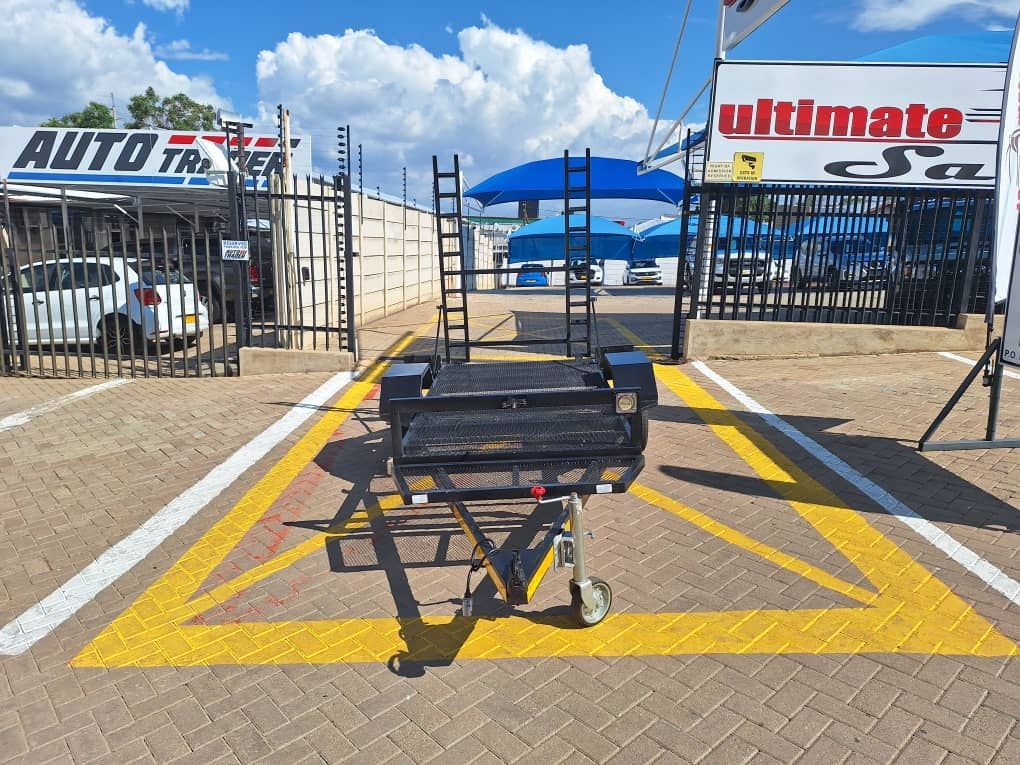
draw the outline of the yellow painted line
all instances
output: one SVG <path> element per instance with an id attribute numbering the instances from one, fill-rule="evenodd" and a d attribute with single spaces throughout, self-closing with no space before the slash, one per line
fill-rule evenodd
<path id="1" fill-rule="evenodd" d="M 534 614 L 495 619 L 455 617 L 352 619 L 210 625 L 187 625 L 189 600 L 233 546 L 262 515 L 248 495 L 73 660 L 74 666 L 199 666 L 213 664 L 317 664 L 400 660 L 485 659 L 596 655 L 600 656 L 753 653 L 899 653 L 992 656 L 1019 655 L 1018 647 L 934 576 L 676 367 L 657 365 L 656 376 L 819 533 L 862 572 L 875 592 L 858 587 L 756 541 L 643 486 L 634 492 L 710 533 L 816 583 L 871 605 L 820 609 L 727 611 L 644 614 L 612 614 L 599 626 L 577 631 L 566 618 Z M 268 497 L 295 467 L 302 467 L 317 453 L 314 442 L 322 444 L 362 398 L 342 397 L 329 431 L 313 429 L 285 457 L 265 476 L 281 471 L 261 489 Z M 270 562 L 210 595 L 223 595 L 283 568 L 287 558 L 273 570 Z"/>
<path id="2" fill-rule="evenodd" d="M 754 554 L 780 567 L 790 571 L 816 584 L 865 604 L 871 604 L 877 599 L 878 594 L 839 578 L 813 565 L 752 538 L 698 511 L 672 499 L 644 485 L 635 483 L 631 486 L 630 493 L 689 522 L 707 532 L 739 548 Z"/>
<path id="3" fill-rule="evenodd" d="M 240 594 L 255 584 L 285 569 L 312 554 L 322 550 L 332 540 L 345 537 L 363 528 L 386 511 L 403 506 L 403 502 L 399 495 L 387 495 L 366 509 L 355 513 L 335 526 L 304 541 L 205 593 L 187 603 L 187 607 L 197 615 Z"/>

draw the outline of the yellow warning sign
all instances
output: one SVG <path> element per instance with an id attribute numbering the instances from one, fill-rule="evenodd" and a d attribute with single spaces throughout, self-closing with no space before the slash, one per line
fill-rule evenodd
<path id="1" fill-rule="evenodd" d="M 765 155 L 761 152 L 736 152 L 734 155 L 732 181 L 746 183 L 758 183 L 762 182 Z"/>

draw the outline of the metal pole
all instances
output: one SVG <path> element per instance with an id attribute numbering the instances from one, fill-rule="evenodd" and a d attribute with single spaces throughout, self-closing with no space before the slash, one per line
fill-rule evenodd
<path id="1" fill-rule="evenodd" d="M 986 440 L 991 441 L 995 441 L 997 430 L 997 424 L 1000 407 L 1002 385 L 1004 374 L 1004 365 L 1001 358 L 996 358 L 993 378 L 990 393 L 990 397 L 988 417 L 986 431 Z"/>
<path id="2" fill-rule="evenodd" d="M 354 292 L 354 283 L 353 240 L 351 233 L 353 225 L 351 179 L 349 174 L 343 176 L 344 222 L 344 260 L 346 291 L 344 296 L 347 321 L 347 347 L 354 355 L 356 362 L 359 357 L 356 324 Z"/>
<path id="3" fill-rule="evenodd" d="M 251 345 L 251 287 L 249 262 L 239 262 L 237 266 L 240 273 L 240 281 L 241 293 L 239 302 L 240 313 L 237 323 L 237 337 L 238 347 Z M 237 128 L 238 148 L 239 197 L 237 201 L 239 208 L 239 229 L 237 239 L 249 241 L 246 205 L 246 178 L 247 172 L 245 146 L 245 123 L 239 123 Z"/>
<path id="4" fill-rule="evenodd" d="M 583 506 L 578 494 L 572 493 L 567 501 L 571 520 L 571 531 L 574 547 L 574 562 L 572 574 L 573 581 L 580 586 L 588 582 L 588 577 L 586 572 L 584 546 Z"/>
<path id="5" fill-rule="evenodd" d="M 716 56 L 718 59 L 725 60 L 726 54 L 724 47 L 725 29 L 725 22 L 724 24 L 726 6 L 720 2 L 719 7 L 719 14 L 717 23 L 716 42 Z"/>

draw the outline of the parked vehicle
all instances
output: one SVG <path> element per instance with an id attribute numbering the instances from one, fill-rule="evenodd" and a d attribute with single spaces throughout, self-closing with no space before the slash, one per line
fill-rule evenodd
<path id="1" fill-rule="evenodd" d="M 819 235 L 807 236 L 800 244 L 792 270 L 791 280 L 796 287 L 822 286 L 837 289 L 865 283 L 873 283 L 886 278 L 892 252 L 887 234 L 859 235 Z"/>
<path id="2" fill-rule="evenodd" d="M 774 264 L 769 252 L 751 237 L 741 240 L 735 237 L 728 240 L 720 238 L 720 246 L 713 254 L 712 277 L 714 293 L 755 289 L 763 292 L 776 275 Z M 697 242 L 692 240 L 688 247 L 687 256 L 687 272 L 693 275 Z"/>
<path id="3" fill-rule="evenodd" d="M 571 260 L 568 276 L 571 282 L 576 283 L 582 283 L 589 280 L 591 284 L 600 285 L 604 282 L 604 272 L 602 266 L 597 263 L 592 262 L 587 270 L 585 268 L 585 262 L 583 259 Z"/>
<path id="4" fill-rule="evenodd" d="M 197 285 L 212 322 L 217 325 L 225 319 L 229 321 L 235 318 L 240 294 L 241 268 L 247 268 L 249 280 L 249 291 L 253 316 L 272 315 L 275 307 L 272 253 L 268 235 L 252 233 L 249 239 L 250 260 L 246 263 L 222 262 L 217 239 L 210 237 L 209 241 L 211 249 L 207 257 L 205 236 L 195 236 L 193 254 L 191 232 L 179 231 L 176 240 L 168 240 L 166 254 L 161 240 L 141 241 L 141 257 L 144 263 L 147 259 L 158 272 L 168 267 L 179 271 L 192 283 Z"/>
<path id="5" fill-rule="evenodd" d="M 545 287 L 549 286 L 549 280 L 548 273 L 541 264 L 527 263 L 520 266 L 516 279 L 515 286 L 522 287 L 532 286 Z"/>
<path id="6" fill-rule="evenodd" d="M 900 234 L 901 254 L 891 275 L 886 305 L 896 314 L 903 316 L 937 316 L 951 326 L 958 312 L 984 313 L 987 305 L 995 217 L 993 200 L 989 197 L 979 202 L 985 207 L 981 214 L 982 225 L 976 236 L 973 227 L 977 218 L 964 202 L 942 199 L 916 203 L 911 208 L 909 221 Z M 996 304 L 996 311 L 1001 312 L 1004 307 Z"/>
<path id="7" fill-rule="evenodd" d="M 209 317 L 192 284 L 176 271 L 170 271 L 170 279 L 162 272 L 140 274 L 115 256 L 106 261 L 101 257 L 97 260 L 80 258 L 53 260 L 22 266 L 19 277 L 22 290 L 26 340 L 29 345 L 50 345 L 76 343 L 102 345 L 111 353 L 127 353 L 132 346 L 141 342 L 191 344 L 209 328 Z"/>
<path id="8" fill-rule="evenodd" d="M 652 284 L 661 285 L 663 282 L 662 269 L 655 260 L 637 260 L 627 264 L 624 275 L 624 281 L 626 285 L 647 284 Z"/>

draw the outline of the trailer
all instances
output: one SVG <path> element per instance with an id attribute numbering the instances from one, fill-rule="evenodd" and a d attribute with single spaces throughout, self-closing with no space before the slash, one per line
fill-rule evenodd
<path id="1" fill-rule="evenodd" d="M 411 506 L 446 503 L 473 547 L 461 614 L 472 616 L 471 574 L 483 569 L 507 605 L 527 605 L 548 571 L 571 566 L 570 603 L 572 617 L 581 626 L 597 625 L 611 611 L 612 593 L 609 583 L 589 575 L 586 564 L 584 506 L 591 495 L 625 493 L 644 467 L 643 452 L 647 444 L 649 411 L 658 401 L 652 365 L 646 355 L 629 347 L 603 348 L 599 346 L 592 284 L 564 279 L 564 337 L 553 339 L 471 340 L 465 276 L 489 270 L 465 270 L 461 245 L 462 201 L 458 156 L 452 172 L 442 173 L 434 157 L 434 191 L 437 216 L 442 299 L 435 352 L 429 359 L 408 359 L 389 368 L 381 380 L 380 413 L 389 423 L 391 452 L 388 469 L 404 502 Z M 558 505 L 557 516 L 536 546 L 526 549 L 498 547 L 486 537 L 470 512 L 472 504 L 494 500 Z M 564 264 L 583 258 L 590 265 L 590 150 L 581 158 L 564 153 Z M 566 351 L 564 358 L 513 362 L 471 360 L 472 348 L 518 346 L 562 344 Z M 583 227 L 570 219 L 583 212 Z"/>

